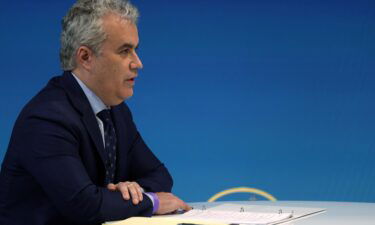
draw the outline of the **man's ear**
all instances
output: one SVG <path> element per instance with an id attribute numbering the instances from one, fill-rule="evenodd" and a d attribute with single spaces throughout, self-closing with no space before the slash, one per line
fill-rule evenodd
<path id="1" fill-rule="evenodd" d="M 76 60 L 77 64 L 81 65 L 81 66 L 87 70 L 90 70 L 92 66 L 93 57 L 94 55 L 93 51 L 89 48 L 85 46 L 80 46 L 77 51 L 76 56 Z"/>

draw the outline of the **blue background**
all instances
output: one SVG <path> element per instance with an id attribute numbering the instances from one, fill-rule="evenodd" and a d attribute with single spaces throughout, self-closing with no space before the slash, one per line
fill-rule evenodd
<path id="1" fill-rule="evenodd" d="M 186 201 L 204 201 L 217 192 L 231 187 L 246 186 L 265 190 L 281 200 L 375 201 L 375 104 L 375 0 L 338 1 L 278 0 L 246 1 L 202 0 L 176 1 L 159 0 L 155 1 L 133 0 L 140 11 L 140 46 L 139 53 L 144 65 L 136 84 L 135 95 L 128 101 L 139 129 L 148 144 L 169 169 L 175 180 L 174 192 Z M 0 114 L 0 161 L 5 153 L 15 119 L 26 102 L 41 89 L 52 76 L 61 74 L 58 55 L 59 47 L 60 21 L 74 1 L 48 1 L 44 0 L 22 1 L 1 1 L 0 6 L 1 47 L 0 56 Z"/>

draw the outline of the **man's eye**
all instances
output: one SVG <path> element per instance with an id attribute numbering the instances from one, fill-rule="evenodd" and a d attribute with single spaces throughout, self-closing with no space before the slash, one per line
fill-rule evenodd
<path id="1" fill-rule="evenodd" d="M 120 52 L 123 54 L 129 54 L 130 53 L 130 49 L 125 49 Z"/>

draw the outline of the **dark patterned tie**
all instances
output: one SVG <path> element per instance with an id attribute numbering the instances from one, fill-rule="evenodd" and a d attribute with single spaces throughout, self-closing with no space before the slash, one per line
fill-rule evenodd
<path id="1" fill-rule="evenodd" d="M 114 179 L 114 176 L 116 168 L 116 144 L 117 142 L 116 135 L 113 123 L 110 112 L 110 110 L 106 109 L 98 113 L 97 116 L 100 118 L 104 125 L 104 128 L 105 152 L 107 156 L 105 160 L 105 170 L 106 168 L 105 184 L 113 183 Z"/>

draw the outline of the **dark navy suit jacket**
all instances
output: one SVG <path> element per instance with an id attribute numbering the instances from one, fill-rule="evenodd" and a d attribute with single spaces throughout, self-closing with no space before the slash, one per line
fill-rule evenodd
<path id="1" fill-rule="evenodd" d="M 144 195 L 144 199 L 139 205 L 133 205 L 131 201 L 125 201 L 119 192 L 112 192 L 104 187 L 105 169 L 105 158 L 103 142 L 96 118 L 86 97 L 80 86 L 70 72 L 66 72 L 61 76 L 52 78 L 45 88 L 32 99 L 24 108 L 16 121 L 6 155 L 3 162 L 0 177 L 0 225 L 32 225 L 99 224 L 106 221 L 123 219 L 134 215 L 151 216 L 153 207 L 151 200 Z M 163 164 L 159 161 L 145 144 L 137 130 L 128 107 L 124 103 L 112 108 L 112 114 L 114 121 L 118 143 L 117 164 L 115 182 L 126 181 L 137 181 L 146 191 L 155 192 L 170 192 L 172 187 L 172 178 Z"/>

